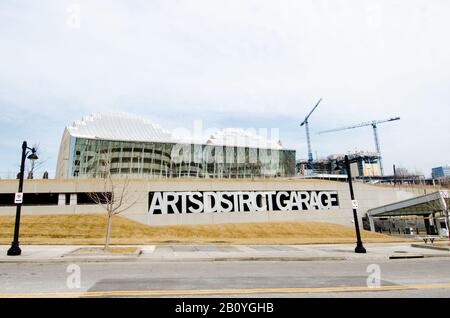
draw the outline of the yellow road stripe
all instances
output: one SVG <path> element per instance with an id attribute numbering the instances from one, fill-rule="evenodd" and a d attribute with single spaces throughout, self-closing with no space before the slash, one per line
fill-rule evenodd
<path id="1" fill-rule="evenodd" d="M 443 289 L 450 288 L 450 283 L 443 283 L 439 284 L 421 284 L 399 285 L 392 285 L 376 287 L 359 286 L 337 287 L 324 287 L 302 288 L 257 288 L 235 289 L 184 290 L 159 290 L 103 291 L 73 292 L 53 292 L 31 293 L 0 293 L 0 298 L 63 298 L 86 297 L 98 297 L 121 296 L 162 296 L 185 295 L 241 294 L 270 293 L 316 293 L 339 292 L 354 292 L 377 291 L 390 291 L 414 289 Z"/>

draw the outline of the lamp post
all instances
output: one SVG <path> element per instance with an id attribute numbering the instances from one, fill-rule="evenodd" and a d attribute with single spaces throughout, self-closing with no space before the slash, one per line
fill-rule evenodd
<path id="1" fill-rule="evenodd" d="M 22 153 L 20 171 L 19 178 L 19 182 L 18 193 L 22 193 L 23 189 L 24 174 L 25 166 L 25 159 L 27 158 L 33 161 L 38 159 L 35 148 L 29 148 L 25 140 L 22 145 Z M 9 256 L 17 256 L 21 254 L 21 250 L 19 246 L 19 231 L 21 211 L 22 202 L 18 203 L 17 202 L 16 213 L 14 232 L 14 236 L 13 241 L 10 248 L 8 249 L 7 254 Z M 26 151 L 30 149 L 31 153 Z"/>
<path id="2" fill-rule="evenodd" d="M 354 221 L 356 233 L 357 241 L 357 245 L 355 249 L 355 253 L 366 253 L 366 250 L 363 245 L 361 238 L 359 225 L 357 213 L 357 207 L 353 204 L 355 201 L 353 187 L 352 182 L 352 178 L 349 159 L 347 155 L 345 155 L 345 164 L 347 175 L 352 203 Z"/>
<path id="3" fill-rule="evenodd" d="M 349 187 L 351 200 L 352 202 L 353 215 L 355 227 L 357 241 L 357 245 L 355 249 L 355 253 L 366 253 L 366 250 L 363 245 L 361 238 L 358 218 L 357 214 L 357 210 L 356 201 L 354 197 L 354 194 L 352 182 L 352 178 L 349 159 L 347 155 L 346 154 L 344 158 L 345 170 L 346 170 Z M 336 166 L 335 170 L 341 170 L 342 168 L 342 162 L 336 160 Z"/>

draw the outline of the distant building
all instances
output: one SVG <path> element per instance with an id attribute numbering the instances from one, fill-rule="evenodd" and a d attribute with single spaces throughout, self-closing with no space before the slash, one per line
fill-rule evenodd
<path id="1" fill-rule="evenodd" d="M 409 172 L 407 168 L 401 167 L 396 167 L 395 170 L 395 176 L 400 177 L 406 177 L 414 175 L 414 174 Z"/>
<path id="2" fill-rule="evenodd" d="M 450 167 L 448 164 L 447 166 L 443 166 L 432 168 L 432 178 L 435 179 L 450 177 Z"/>
<path id="3" fill-rule="evenodd" d="M 353 153 L 348 154 L 352 176 L 357 177 L 376 177 L 381 176 L 380 157 L 378 153 L 357 151 Z M 308 165 L 307 160 L 299 160 L 296 165 L 297 171 L 300 175 L 317 174 L 346 174 L 345 168 L 337 170 L 336 162 L 343 162 L 345 154 L 337 154 L 333 155 L 330 155 L 324 159 L 319 159 L 314 161 L 312 171 L 305 170 Z"/>

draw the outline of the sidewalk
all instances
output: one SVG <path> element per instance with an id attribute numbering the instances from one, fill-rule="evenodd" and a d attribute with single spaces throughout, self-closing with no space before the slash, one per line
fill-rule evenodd
<path id="1" fill-rule="evenodd" d="M 309 245 L 200 245 L 148 245 L 138 246 L 141 250 L 140 255 L 72 255 L 73 251 L 86 246 L 64 245 L 22 245 L 22 256 L 6 256 L 9 246 L 0 245 L 0 263 L 30 263 L 67 262 L 106 262 L 121 261 L 144 262 L 159 262 L 178 261 L 182 262 L 193 261 L 308 261 L 359 260 L 395 259 L 437 257 L 450 257 L 450 252 L 412 247 L 410 243 L 365 243 L 367 254 L 358 254 L 354 253 L 355 244 L 331 244 Z"/>

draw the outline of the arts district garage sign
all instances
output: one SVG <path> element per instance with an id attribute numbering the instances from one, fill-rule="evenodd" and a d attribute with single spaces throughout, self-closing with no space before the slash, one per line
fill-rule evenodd
<path id="1" fill-rule="evenodd" d="M 337 191 L 195 191 L 191 192 L 177 191 L 165 191 L 161 192 L 149 192 L 149 214 L 202 213 L 225 212 L 251 212 L 274 211 L 327 210 L 339 207 L 338 195 Z"/>

